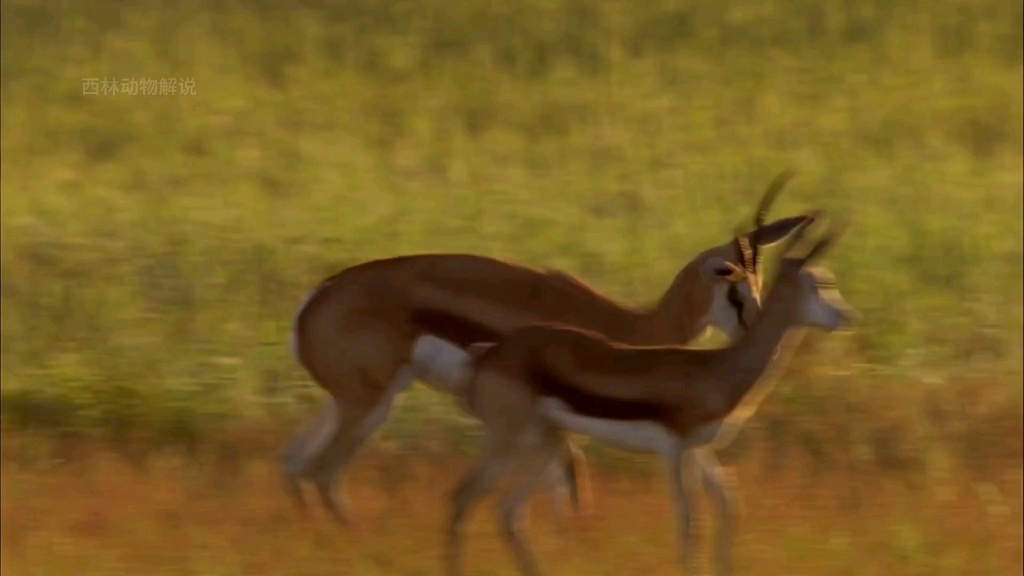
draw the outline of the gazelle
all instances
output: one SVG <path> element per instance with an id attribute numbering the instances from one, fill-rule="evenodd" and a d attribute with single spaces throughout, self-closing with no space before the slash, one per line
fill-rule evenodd
<path id="1" fill-rule="evenodd" d="M 826 270 L 806 266 L 835 242 L 835 230 L 822 238 L 804 257 L 786 255 L 781 260 L 776 281 L 763 302 L 760 316 L 734 344 L 722 349 L 695 349 L 678 346 L 633 346 L 614 342 L 595 332 L 551 324 L 539 324 L 514 331 L 494 344 L 477 344 L 470 347 L 463 396 L 470 411 L 484 422 L 488 439 L 485 457 L 468 473 L 453 494 L 446 557 L 447 575 L 461 574 L 462 523 L 474 503 L 491 491 L 496 481 L 510 472 L 523 472 L 527 478 L 501 504 L 501 527 L 523 574 L 539 575 L 537 564 L 517 528 L 517 515 L 544 471 L 562 447 L 562 430 L 580 433 L 636 451 L 660 453 L 667 460 L 670 488 L 676 500 L 680 559 L 689 574 L 691 553 L 687 549 L 688 513 L 682 486 L 682 457 L 702 429 L 720 423 L 751 393 L 763 398 L 768 381 L 764 377 L 769 368 L 777 370 L 786 363 L 778 355 L 789 351 L 808 326 L 831 332 L 850 324 L 852 315 Z M 725 575 L 731 572 L 731 526 L 721 533 L 717 557 L 718 572 Z M 786 248 L 791 249 L 809 227 L 801 226 Z"/>
<path id="2" fill-rule="evenodd" d="M 385 420 L 396 397 L 418 379 L 439 391 L 454 392 L 457 386 L 452 367 L 463 366 L 466 347 L 475 342 L 494 341 L 507 332 L 537 322 L 559 322 L 594 330 L 620 341 L 638 344 L 676 344 L 689 342 L 712 324 L 735 339 L 757 315 L 759 304 L 761 248 L 779 242 L 807 219 L 801 215 L 765 224 L 765 216 L 775 198 L 794 173 L 784 171 L 769 184 L 754 216 L 754 231 L 702 252 L 681 270 L 659 303 L 649 311 L 624 308 L 565 273 L 529 269 L 486 257 L 457 254 L 417 255 L 379 260 L 351 267 L 320 283 L 297 313 L 292 336 L 292 354 L 334 399 L 290 444 L 282 456 L 288 487 L 303 508 L 299 479 L 312 478 L 328 511 L 340 522 L 346 522 L 346 507 L 338 503 L 331 492 L 333 480 Z M 566 457 L 560 471 L 578 508 L 577 469 L 583 455 L 568 443 Z M 719 488 L 713 459 L 701 460 L 708 485 Z"/>

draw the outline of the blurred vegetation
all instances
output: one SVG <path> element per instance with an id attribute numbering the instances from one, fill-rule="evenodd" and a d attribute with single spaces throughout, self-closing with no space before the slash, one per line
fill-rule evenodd
<path id="1" fill-rule="evenodd" d="M 1021 462 L 1022 244 L 1022 7 L 1006 0 L 732 0 L 562 0 L 534 1 L 312 0 L 286 5 L 262 1 L 127 0 L 101 7 L 51 0 L 5 0 L 2 6 L 2 402 L 4 427 L 37 430 L 63 447 L 99 435 L 141 460 L 153 447 L 176 446 L 193 452 L 220 437 L 218 450 L 242 450 L 240 438 L 269 437 L 273 448 L 325 397 L 288 355 L 286 344 L 294 311 L 322 277 L 360 261 L 423 250 L 476 252 L 571 271 L 625 302 L 652 301 L 696 251 L 725 239 L 775 171 L 791 165 L 802 174 L 776 207 L 777 216 L 819 206 L 852 214 L 854 225 L 828 261 L 847 297 L 865 316 L 856 334 L 812 342 L 731 452 L 741 455 L 754 437 L 766 441 L 773 455 L 796 449 L 820 467 L 848 460 L 941 475 L 955 461 L 980 474 L 998 462 Z M 473 425 L 442 398 L 419 389 L 399 408 L 386 435 L 389 441 L 443 449 L 472 440 Z M 194 78 L 196 95 L 84 95 L 83 78 L 145 78 Z"/>

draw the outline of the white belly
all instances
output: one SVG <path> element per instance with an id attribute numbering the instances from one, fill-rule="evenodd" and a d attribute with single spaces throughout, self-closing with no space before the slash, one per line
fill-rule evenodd
<path id="1" fill-rule="evenodd" d="M 578 433 L 613 444 L 623 449 L 637 452 L 667 454 L 671 452 L 677 441 L 674 434 L 659 423 L 650 421 L 625 421 L 605 419 L 582 415 L 574 411 L 564 402 L 554 397 L 545 397 L 538 402 L 538 411 L 548 420 L 561 429 Z"/>

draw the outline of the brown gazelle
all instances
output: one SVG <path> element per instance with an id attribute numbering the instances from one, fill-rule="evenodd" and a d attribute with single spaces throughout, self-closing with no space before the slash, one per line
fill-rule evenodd
<path id="1" fill-rule="evenodd" d="M 516 526 L 519 510 L 562 445 L 562 430 L 580 433 L 637 451 L 661 453 L 667 461 L 670 487 L 677 503 L 681 561 L 690 574 L 685 546 L 685 505 L 682 492 L 682 456 L 698 429 L 726 418 L 755 388 L 765 386 L 767 369 L 776 370 L 786 362 L 775 357 L 790 350 L 807 326 L 832 331 L 848 325 L 852 316 L 826 270 L 806 266 L 832 244 L 837 235 L 833 230 L 803 256 L 783 256 L 776 280 L 763 302 L 760 316 L 735 343 L 721 349 L 696 349 L 679 346 L 633 346 L 614 342 L 595 332 L 553 324 L 540 324 L 519 329 L 491 344 L 470 346 L 463 393 L 468 409 L 483 422 L 487 431 L 486 454 L 454 491 L 445 562 L 449 576 L 461 573 L 461 526 L 472 505 L 491 490 L 496 481 L 510 472 L 524 473 L 526 479 L 502 502 L 501 527 L 523 574 L 538 575 L 538 566 Z M 717 561 L 719 574 L 730 574 L 731 541 L 720 547 Z M 808 225 L 801 226 L 787 248 L 804 236 Z"/>
<path id="2" fill-rule="evenodd" d="M 622 307 L 562 272 L 539 271 L 484 257 L 455 254 L 417 255 L 379 260 L 351 267 L 321 283 L 297 312 L 292 338 L 293 355 L 334 399 L 287 447 L 282 457 L 289 487 L 301 505 L 300 478 L 313 479 L 329 512 L 344 523 L 346 509 L 335 501 L 330 489 L 334 478 L 385 421 L 395 398 L 418 379 L 438 390 L 452 392 L 458 387 L 451 367 L 461 367 L 466 357 L 465 348 L 475 342 L 494 341 L 507 332 L 537 322 L 559 322 L 593 330 L 620 341 L 636 344 L 679 344 L 689 342 L 712 324 L 735 339 L 758 314 L 761 248 L 782 240 L 807 218 L 800 215 L 766 224 L 764 220 L 771 203 L 794 173 L 785 171 L 770 183 L 755 214 L 753 231 L 702 252 L 681 270 L 661 300 L 653 309 L 642 311 Z M 585 472 L 579 451 L 567 443 L 565 457 L 551 474 L 566 483 L 575 504 L 579 506 L 576 474 Z M 705 477 L 714 483 L 715 471 L 705 467 Z"/>

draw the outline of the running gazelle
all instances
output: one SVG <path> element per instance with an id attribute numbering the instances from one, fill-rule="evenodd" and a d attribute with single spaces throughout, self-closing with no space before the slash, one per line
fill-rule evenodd
<path id="1" fill-rule="evenodd" d="M 445 558 L 447 576 L 461 575 L 461 526 L 474 503 L 491 491 L 497 480 L 513 471 L 525 474 L 525 479 L 501 504 L 501 527 L 523 574 L 536 576 L 540 570 L 516 526 L 519 511 L 562 446 L 564 430 L 580 433 L 636 451 L 660 453 L 667 461 L 670 489 L 676 501 L 680 560 L 688 574 L 692 573 L 688 513 L 682 482 L 682 458 L 702 429 L 721 423 L 750 394 L 763 397 L 773 378 L 764 378 L 770 367 L 776 373 L 786 362 L 786 355 L 809 326 L 831 332 L 849 325 L 853 314 L 840 295 L 828 270 L 807 266 L 836 241 L 837 231 L 830 231 L 803 256 L 792 256 L 791 247 L 805 235 L 808 225 L 802 225 L 791 240 L 780 263 L 777 279 L 763 302 L 761 314 L 743 336 L 724 349 L 696 349 L 679 346 L 634 346 L 615 342 L 596 332 L 554 324 L 539 324 L 514 331 L 493 344 L 475 344 L 468 349 L 471 359 L 465 366 L 463 395 L 467 408 L 483 422 L 487 433 L 485 455 L 467 474 L 452 495 L 452 512 Z M 721 576 L 731 573 L 731 525 L 725 517 L 715 559 Z"/>
<path id="2" fill-rule="evenodd" d="M 436 389 L 452 393 L 457 385 L 449 369 L 464 362 L 466 347 L 475 342 L 492 341 L 510 331 L 539 321 L 560 322 L 599 332 L 614 339 L 635 344 L 679 344 L 689 342 L 713 324 L 735 340 L 759 311 L 761 249 L 782 240 L 807 218 L 800 215 L 765 224 L 767 210 L 794 173 L 789 170 L 778 175 L 768 186 L 754 215 L 754 230 L 701 253 L 682 269 L 656 307 L 644 311 L 627 308 L 613 302 L 572 277 L 561 272 L 539 271 L 489 258 L 462 254 L 427 254 L 379 260 L 351 267 L 319 284 L 296 315 L 292 337 L 292 354 L 334 399 L 290 444 L 282 456 L 289 488 L 299 504 L 304 506 L 299 484 L 302 477 L 314 480 L 325 506 L 338 521 L 346 522 L 346 507 L 336 501 L 331 491 L 333 480 L 386 419 L 394 400 L 417 378 Z M 562 466 L 553 468 L 553 477 L 566 481 L 575 505 L 579 507 L 578 475 L 585 473 L 581 453 L 567 442 Z M 713 456 L 699 459 L 708 487 L 724 495 Z"/>

